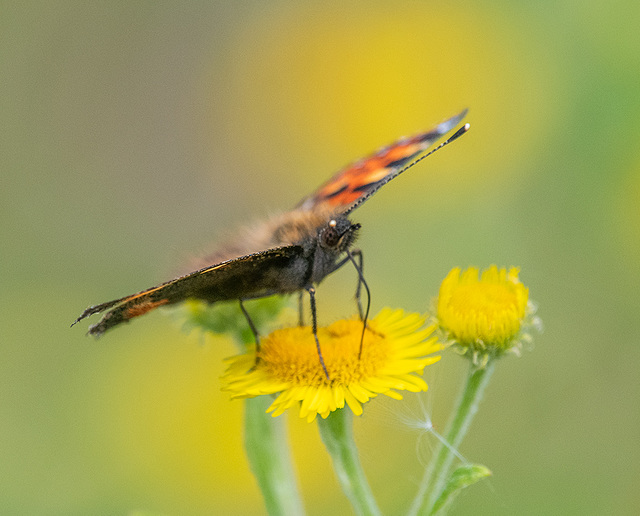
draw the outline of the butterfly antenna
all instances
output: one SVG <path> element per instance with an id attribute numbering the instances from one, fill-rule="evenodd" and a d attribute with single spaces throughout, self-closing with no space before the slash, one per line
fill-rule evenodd
<path id="1" fill-rule="evenodd" d="M 437 151 L 441 149 L 445 146 L 451 143 L 467 132 L 470 128 L 470 124 L 466 123 L 456 131 L 453 135 L 433 149 L 427 153 L 421 156 L 399 171 L 397 175 L 401 174 Z"/>
<path id="2" fill-rule="evenodd" d="M 466 123 L 455 132 L 452 136 L 427 153 L 421 156 L 406 166 L 395 173 L 389 175 L 384 179 L 380 181 L 377 185 L 364 196 L 360 198 L 356 201 L 343 212 L 345 215 L 357 208 L 387 183 L 426 158 L 454 141 L 467 132 L 470 128 L 470 124 Z M 466 114 L 466 110 L 458 116 L 462 117 Z"/>

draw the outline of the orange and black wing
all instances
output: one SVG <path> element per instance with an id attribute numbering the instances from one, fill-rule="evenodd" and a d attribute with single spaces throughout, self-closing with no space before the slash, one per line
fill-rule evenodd
<path id="1" fill-rule="evenodd" d="M 100 335 L 113 327 L 161 306 L 178 303 L 187 299 L 200 299 L 210 303 L 227 300 L 257 298 L 279 293 L 293 292 L 304 288 L 307 280 L 309 263 L 304 259 L 302 246 L 290 245 L 256 253 L 210 266 L 138 293 L 115 300 L 87 308 L 73 324 L 91 315 L 107 310 L 98 323 L 88 328 L 91 335 Z"/>
<path id="2" fill-rule="evenodd" d="M 404 138 L 368 157 L 346 167 L 324 184 L 315 192 L 301 201 L 296 208 L 306 210 L 327 207 L 343 213 L 347 213 L 356 207 L 383 185 L 404 171 L 411 161 L 430 147 L 444 135 L 453 129 L 465 116 L 467 110 L 441 123 L 432 130 L 416 135 L 410 138 Z"/>

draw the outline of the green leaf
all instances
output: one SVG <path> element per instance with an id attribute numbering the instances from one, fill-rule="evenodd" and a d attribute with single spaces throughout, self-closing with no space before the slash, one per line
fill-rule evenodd
<path id="1" fill-rule="evenodd" d="M 217 303 L 212 305 L 196 300 L 191 300 L 186 302 L 180 312 L 185 321 L 184 327 L 189 331 L 195 327 L 207 332 L 230 335 L 239 343 L 247 344 L 256 341 L 244 315 L 241 310 L 238 301 Z M 289 298 L 280 296 L 269 297 L 245 302 L 245 306 L 254 324 L 261 334 L 266 334 L 271 326 L 280 319 L 284 309 L 289 303 Z"/>
<path id="2" fill-rule="evenodd" d="M 459 467 L 452 472 L 443 491 L 440 496 L 436 501 L 430 514 L 434 515 L 441 511 L 445 510 L 459 493 L 463 489 L 491 475 L 491 471 L 483 465 L 473 464 L 471 465 L 464 465 Z"/>

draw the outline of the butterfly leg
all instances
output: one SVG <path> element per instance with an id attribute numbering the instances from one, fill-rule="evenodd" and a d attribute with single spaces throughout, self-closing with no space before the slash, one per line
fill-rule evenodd
<path id="1" fill-rule="evenodd" d="M 370 293 L 366 281 L 364 280 L 363 269 L 363 255 L 361 249 L 357 249 L 348 252 L 348 259 L 352 262 L 358 273 L 358 282 L 355 295 L 359 314 L 361 320 L 365 321 L 367 318 L 370 306 Z M 361 296 L 361 287 L 364 285 L 368 298 L 366 314 L 363 311 Z"/>
<path id="2" fill-rule="evenodd" d="M 315 288 L 313 287 L 306 287 L 310 297 L 310 302 L 312 317 L 312 329 L 315 340 L 320 363 L 328 381 L 330 379 L 329 374 L 324 361 L 321 350 L 317 332 L 317 313 L 316 309 Z"/>
<path id="3" fill-rule="evenodd" d="M 254 336 L 256 345 L 256 365 L 259 360 L 260 344 L 260 340 L 258 332 L 248 312 L 244 306 L 242 298 L 239 301 L 240 307 Z"/>
<path id="4" fill-rule="evenodd" d="M 358 357 L 361 358 L 365 333 L 370 310 L 371 300 L 370 291 L 363 274 L 363 258 L 361 250 L 357 249 L 352 252 L 347 250 L 347 257 L 353 264 L 358 274 L 358 283 L 356 291 L 356 296 L 360 317 L 363 323 L 363 326 L 360 343 L 359 353 Z M 367 303 L 365 312 L 362 311 L 361 295 L 361 286 L 363 286 L 367 294 Z M 359 263 L 356 263 L 355 257 L 357 257 Z"/>
<path id="5" fill-rule="evenodd" d="M 358 273 L 358 283 L 355 296 L 357 302 L 360 319 L 364 321 L 368 318 L 368 316 L 370 305 L 370 292 L 367 284 L 364 278 L 363 271 L 363 259 L 362 252 L 359 248 L 348 252 L 346 257 L 337 262 L 331 272 L 334 272 L 350 261 L 352 262 Z M 363 285 L 367 293 L 368 300 L 367 303 L 366 313 L 363 313 L 363 310 L 361 300 L 361 288 Z M 356 256 L 358 262 L 357 264 L 355 260 Z"/>
<path id="6" fill-rule="evenodd" d="M 299 326 L 304 326 L 304 314 L 303 291 L 300 291 L 299 294 L 298 304 L 299 312 Z"/>

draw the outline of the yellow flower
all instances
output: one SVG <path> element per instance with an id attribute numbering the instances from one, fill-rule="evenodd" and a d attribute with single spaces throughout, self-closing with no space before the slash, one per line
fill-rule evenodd
<path id="1" fill-rule="evenodd" d="M 300 405 L 299 416 L 310 422 L 319 414 L 324 419 L 333 411 L 347 404 L 356 415 L 363 414 L 362 404 L 381 393 L 396 399 L 403 399 L 398 390 L 417 392 L 427 390 L 427 385 L 421 377 L 424 367 L 440 360 L 439 356 L 426 357 L 442 348 L 433 334 L 435 326 L 424 328 L 425 318 L 417 314 L 405 314 L 403 310 L 384 309 L 367 324 L 361 356 L 359 358 L 362 322 L 357 319 L 338 321 L 327 327 L 318 329 L 318 336 L 329 379 L 325 375 L 318 357 L 315 340 L 309 327 L 299 327 L 277 330 L 262 340 L 258 363 L 253 352 L 229 358 L 228 367 L 222 378 L 223 390 L 230 392 L 233 398 L 245 398 L 268 394 L 279 394 L 267 410 L 277 417 L 290 407 Z"/>
<path id="2" fill-rule="evenodd" d="M 479 275 L 479 269 L 472 267 L 462 272 L 459 268 L 454 268 L 442 282 L 437 303 L 437 317 L 440 328 L 445 334 L 447 339 L 455 342 L 463 352 L 472 351 L 476 360 L 480 355 L 485 362 L 489 354 L 496 355 L 508 350 L 518 351 L 519 341 L 522 327 L 527 323 L 526 318 L 534 312 L 533 305 L 528 302 L 528 290 L 518 279 L 519 268 L 499 269 L 494 264 Z"/>

